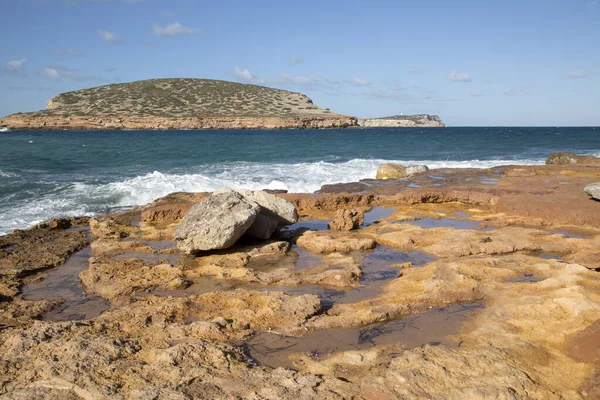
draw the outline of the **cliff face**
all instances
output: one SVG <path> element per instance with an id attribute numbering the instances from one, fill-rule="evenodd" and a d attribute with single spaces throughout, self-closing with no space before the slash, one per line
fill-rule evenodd
<path id="1" fill-rule="evenodd" d="M 27 114 L 14 114 L 0 120 L 0 126 L 7 126 L 12 129 L 39 129 L 48 130 L 55 129 L 94 130 L 150 130 L 155 129 L 174 130 L 197 129 L 282 129 L 286 128 L 309 129 L 344 128 L 358 127 L 357 118 L 345 116 L 334 116 L 274 117 L 210 117 L 188 118 L 140 117 L 114 117 L 110 116 L 88 117 L 31 116 Z"/>
<path id="2" fill-rule="evenodd" d="M 358 124 L 362 127 L 370 128 L 371 127 L 445 127 L 445 124 L 441 120 L 439 116 L 426 114 L 417 114 L 419 115 L 395 116 L 381 118 L 367 119 L 358 119 Z"/>

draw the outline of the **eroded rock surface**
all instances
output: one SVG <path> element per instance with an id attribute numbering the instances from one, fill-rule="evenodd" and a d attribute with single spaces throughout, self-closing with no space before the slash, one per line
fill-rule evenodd
<path id="1" fill-rule="evenodd" d="M 203 196 L 176 194 L 129 214 L 115 214 L 91 220 L 96 237 L 87 269 L 82 274 L 83 287 L 110 300 L 111 309 L 88 320 L 60 322 L 42 320 L 61 300 L 22 300 L 18 289 L 32 280 L 43 284 L 44 276 L 35 272 L 59 265 L 72 251 L 88 242 L 85 231 L 67 230 L 68 223 L 56 221 L 0 238 L 0 277 L 4 290 L 0 305 L 0 395 L 4 398 L 176 398 L 355 399 L 488 398 L 592 399 L 597 397 L 600 360 L 596 354 L 600 308 L 600 218 L 596 204 L 580 188 L 600 178 L 600 171 L 592 165 L 568 164 L 454 172 L 435 171 L 435 179 L 421 173 L 405 180 L 369 182 L 371 193 L 277 194 L 295 205 L 304 220 L 332 221 L 339 209 L 386 207 L 386 212 L 353 231 L 312 231 L 301 228 L 281 232 L 276 240 L 258 241 L 245 237 L 229 248 L 188 255 L 175 247 L 173 228 L 182 215 L 178 203 L 196 204 Z M 363 346 L 322 353 L 292 351 L 289 360 L 297 371 L 256 365 L 244 350 L 244 343 L 259 332 L 300 338 L 332 329 L 359 329 Z M 385 325 L 404 317 L 417 318 L 430 307 L 479 305 L 463 319 L 459 333 L 414 349 L 402 343 L 375 345 L 374 335 L 385 335 Z M 141 211 L 155 209 L 140 225 L 134 224 Z M 364 191 L 363 182 L 342 187 Z M 374 260 L 383 268 L 370 269 Z M 403 329 L 415 329 L 408 322 Z"/>
<path id="2" fill-rule="evenodd" d="M 405 166 L 397 164 L 382 164 L 378 169 L 376 173 L 376 179 L 398 179 L 405 178 L 417 174 L 426 172 L 430 169 L 425 165 L 413 165 Z"/>
<path id="3" fill-rule="evenodd" d="M 336 230 L 346 231 L 356 229 L 360 227 L 364 222 L 364 213 L 356 209 L 342 209 L 337 211 L 335 216 L 332 222 L 328 225 L 329 229 Z"/>
<path id="4" fill-rule="evenodd" d="M 546 160 L 546 164 L 557 164 L 561 165 L 570 164 L 593 164 L 600 165 L 600 159 L 596 157 L 592 156 L 586 156 L 576 155 L 572 153 L 562 152 L 553 152 Z"/>
<path id="5" fill-rule="evenodd" d="M 71 227 L 71 222 L 67 220 L 55 220 L 36 226 L 26 230 L 16 230 L 9 234 L 0 237 L 0 302 L 3 297 L 10 298 L 17 294 L 25 278 L 34 273 L 61 265 L 70 255 L 89 244 L 90 240 L 85 231 L 70 231 L 65 229 Z"/>
<path id="6" fill-rule="evenodd" d="M 298 238 L 296 242 L 298 246 L 311 252 L 318 253 L 345 252 L 362 251 L 375 248 L 376 242 L 372 239 L 366 237 L 354 236 L 348 236 L 336 235 L 331 232 L 325 232 L 307 231 Z"/>

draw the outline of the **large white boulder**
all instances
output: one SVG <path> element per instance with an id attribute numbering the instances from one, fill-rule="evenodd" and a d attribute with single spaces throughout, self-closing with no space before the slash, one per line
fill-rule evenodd
<path id="1" fill-rule="evenodd" d="M 260 206 L 252 201 L 247 201 L 239 192 L 228 190 L 213 194 L 205 198 L 191 208 L 174 231 L 174 237 L 180 250 L 186 253 L 227 248 L 231 246 L 251 227 L 260 211 Z"/>
<path id="2" fill-rule="evenodd" d="M 584 191 L 595 200 L 600 200 L 600 182 L 596 182 L 588 185 L 584 188 Z"/>

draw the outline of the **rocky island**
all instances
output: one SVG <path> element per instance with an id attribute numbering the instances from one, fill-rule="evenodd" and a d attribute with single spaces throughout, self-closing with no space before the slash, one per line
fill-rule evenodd
<path id="1" fill-rule="evenodd" d="M 108 85 L 59 94 L 48 101 L 46 110 L 13 114 L 0 119 L 0 126 L 12 129 L 53 129 L 126 130 L 137 129 L 141 130 L 160 129 L 166 130 L 189 129 L 267 129 L 290 128 L 356 128 L 360 126 L 443 126 L 439 118 L 422 115 L 402 120 L 396 124 L 385 124 L 386 119 L 379 125 L 369 122 L 360 125 L 356 117 L 337 114 L 326 108 L 320 108 L 303 94 L 260 86 L 219 80 L 173 78 L 169 79 L 154 79 Z"/>
<path id="2" fill-rule="evenodd" d="M 600 175 L 598 158 L 559 153 L 548 158 L 547 165 L 455 170 L 382 166 L 381 179 L 325 186 L 316 194 L 221 190 L 213 193 L 174 193 L 145 206 L 89 218 L 58 218 L 0 237 L 0 397 L 7 399 L 191 399 L 195 398 L 304 399 L 600 399 L 600 205 L 597 188 Z"/>
<path id="3" fill-rule="evenodd" d="M 367 119 L 358 119 L 359 126 L 369 128 L 392 127 L 446 127 L 439 116 L 426 114 L 418 114 L 416 115 L 399 115 L 386 117 Z"/>

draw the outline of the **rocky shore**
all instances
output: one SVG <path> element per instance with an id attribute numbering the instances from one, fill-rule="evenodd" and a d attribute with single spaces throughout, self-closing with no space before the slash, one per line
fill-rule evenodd
<path id="1" fill-rule="evenodd" d="M 377 179 L 323 187 L 318 194 L 226 192 L 216 193 L 175 193 L 136 209 L 89 218 L 62 218 L 0 236 L 0 398 L 91 399 L 186 399 L 199 398 L 300 399 L 463 399 L 600 399 L 600 202 L 594 198 L 600 177 L 600 164 L 594 159 L 555 156 L 542 166 L 508 166 L 489 169 L 422 169 L 403 179 Z M 215 218 L 223 204 L 236 208 L 234 219 Z M 236 226 L 236 232 L 214 231 L 201 231 L 216 226 Z"/>
<path id="2" fill-rule="evenodd" d="M 13 130 L 25 129 L 48 130 L 61 129 L 84 130 L 151 130 L 156 129 L 165 130 L 206 129 L 285 129 L 289 128 L 306 129 L 317 129 L 358 127 L 358 123 L 355 117 L 333 115 L 329 116 L 266 117 L 155 117 L 95 116 L 84 117 L 72 116 L 52 116 L 24 114 L 14 114 L 0 119 L 0 126 L 5 126 Z"/>

